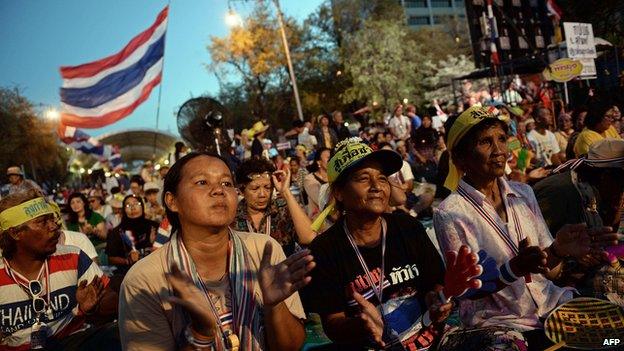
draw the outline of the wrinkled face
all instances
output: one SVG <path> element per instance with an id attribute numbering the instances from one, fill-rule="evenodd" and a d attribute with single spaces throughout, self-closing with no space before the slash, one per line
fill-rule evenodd
<path id="1" fill-rule="evenodd" d="M 141 217 L 143 214 L 143 207 L 140 201 L 134 197 L 130 197 L 124 201 L 124 210 L 127 217 L 133 219 Z"/>
<path id="2" fill-rule="evenodd" d="M 468 153 L 465 159 L 458 160 L 460 168 L 466 173 L 466 177 L 473 179 L 494 179 L 504 175 L 506 161 L 508 157 L 507 140 L 506 133 L 500 125 L 496 124 L 478 132 L 469 147 L 472 151 Z"/>
<path id="3" fill-rule="evenodd" d="M 135 182 L 131 182 L 130 185 L 130 189 L 131 193 L 135 195 L 140 196 L 142 191 L 142 187 L 137 183 Z"/>
<path id="4" fill-rule="evenodd" d="M 262 174 L 260 175 L 253 175 L 254 179 L 245 185 L 243 191 L 243 195 L 247 203 L 247 206 L 256 211 L 265 211 L 270 202 L 273 189 L 273 186 L 270 178 L 268 174 Z"/>
<path id="5" fill-rule="evenodd" d="M 177 213 L 182 227 L 191 226 L 198 226 L 222 229 L 227 227 L 233 221 L 236 212 L 237 198 L 237 193 L 231 173 L 226 164 L 218 158 L 202 155 L 194 158 L 186 163 L 181 173 L 181 178 L 176 190 L 178 194 L 167 192 L 165 196 L 165 203 L 171 211 Z"/>
<path id="6" fill-rule="evenodd" d="M 58 220 L 54 214 L 43 215 L 28 222 L 23 230 L 18 231 L 14 237 L 17 241 L 18 247 L 23 251 L 32 253 L 36 257 L 45 257 L 53 254 L 56 250 L 56 245 L 58 244 L 59 238 L 62 232 Z"/>
<path id="7" fill-rule="evenodd" d="M 9 175 L 8 179 L 11 184 L 14 185 L 18 185 L 21 180 L 21 176 L 13 174 L 11 175 Z"/>
<path id="8" fill-rule="evenodd" d="M 86 205 L 80 197 L 74 197 L 70 202 L 70 206 L 73 212 L 78 213 L 84 210 Z"/>
<path id="9" fill-rule="evenodd" d="M 350 174 L 349 179 L 341 189 L 337 189 L 334 194 L 337 200 L 342 203 L 344 209 L 348 212 L 359 214 L 374 215 L 380 215 L 384 212 L 388 205 L 390 194 L 390 184 L 387 176 L 382 173 L 382 168 L 380 164 L 376 162 L 366 162 Z"/>

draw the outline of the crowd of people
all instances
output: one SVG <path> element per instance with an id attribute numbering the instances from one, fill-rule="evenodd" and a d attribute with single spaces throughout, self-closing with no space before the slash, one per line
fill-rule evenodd
<path id="1" fill-rule="evenodd" d="M 228 153 L 220 155 L 190 149 L 180 142 L 166 163 L 147 162 L 126 180 L 93 177 L 89 185 L 48 195 L 17 166 L 8 167 L 0 204 L 0 349 L 169 350 L 299 350 L 306 340 L 305 321 L 317 313 L 330 343 L 317 349 L 468 350 L 541 350 L 553 344 L 544 335 L 544 320 L 551 310 L 577 296 L 624 296 L 623 284 L 604 281 L 607 275 L 624 280 L 620 272 L 624 251 L 620 227 L 624 188 L 624 126 L 618 106 L 595 98 L 571 111 L 554 103 L 549 88 L 510 83 L 505 91 L 471 91 L 468 83 L 459 108 L 435 102 L 420 114 L 414 105 L 396 104 L 380 122 L 363 121 L 357 130 L 345 122 L 340 111 L 293 123 L 291 131 L 276 131 L 262 120 L 237 135 Z"/>

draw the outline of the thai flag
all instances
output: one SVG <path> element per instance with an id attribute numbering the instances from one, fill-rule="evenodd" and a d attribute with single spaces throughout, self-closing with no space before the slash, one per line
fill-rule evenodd
<path id="1" fill-rule="evenodd" d="M 493 16 L 492 0 L 487 1 L 488 20 L 488 24 L 490 31 L 490 40 L 491 62 L 492 65 L 500 65 L 500 58 L 497 51 L 496 40 L 498 36 L 498 32 L 494 15 Z"/>
<path id="2" fill-rule="evenodd" d="M 154 23 L 149 28 L 132 39 L 120 52 L 100 60 L 76 66 L 60 68 L 63 84 L 60 90 L 61 100 L 61 120 L 64 125 L 85 128 L 100 128 L 115 122 L 129 115 L 143 102 L 147 100 L 153 88 L 160 83 L 162 74 L 165 36 L 167 23 L 168 7 L 164 7 Z"/>
<path id="3" fill-rule="evenodd" d="M 546 5 L 548 13 L 548 15 L 554 17 L 557 21 L 561 20 L 562 14 L 563 16 L 563 12 L 561 9 L 556 3 L 554 0 L 547 0 Z"/>
<path id="4" fill-rule="evenodd" d="M 90 154 L 100 157 L 98 158 L 108 159 L 112 168 L 114 169 L 121 166 L 122 160 L 119 147 L 115 145 L 108 145 L 100 143 L 99 141 L 88 134 L 74 127 L 67 126 L 60 124 L 57 131 L 60 138 L 63 142 L 74 149 L 86 154 Z"/>

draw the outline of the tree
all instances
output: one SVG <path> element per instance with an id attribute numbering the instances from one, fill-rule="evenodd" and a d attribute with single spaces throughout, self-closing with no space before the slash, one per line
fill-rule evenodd
<path id="1" fill-rule="evenodd" d="M 393 104 L 406 98 L 413 100 L 422 94 L 420 82 L 423 76 L 419 64 L 420 58 L 426 56 L 420 45 L 408 38 L 408 27 L 396 21 L 382 21 L 367 21 L 362 29 L 347 37 L 345 44 L 344 66 L 354 85 L 344 93 L 344 101 L 349 102 L 357 100 L 371 104 L 375 102 L 381 103 L 385 109 L 390 109 Z"/>
<path id="2" fill-rule="evenodd" d="M 67 175 L 67 162 L 69 158 L 67 150 L 58 143 L 54 125 L 38 117 L 31 102 L 19 94 L 18 89 L 0 88 L 0 139 L 4 142 L 0 154 L 0 169 L 5 170 L 8 166 L 19 165 L 24 165 L 28 175 L 41 184 L 52 185 L 63 182 Z"/>
<path id="3" fill-rule="evenodd" d="M 453 101 L 452 79 L 462 75 L 475 69 L 475 65 L 473 61 L 465 55 L 455 56 L 448 55 L 446 59 L 435 62 L 429 59 L 425 64 L 426 68 L 430 74 L 425 75 L 423 82 L 425 89 L 424 98 L 426 102 L 430 102 L 436 99 L 449 102 Z"/>
<path id="4" fill-rule="evenodd" d="M 269 92 L 276 89 L 280 90 L 291 89 L 283 46 L 277 21 L 271 17 L 268 9 L 262 2 L 257 2 L 253 12 L 245 21 L 243 26 L 233 28 L 228 36 L 222 38 L 218 37 L 211 37 L 211 42 L 208 48 L 213 62 L 207 68 L 212 72 L 216 74 L 220 82 L 226 82 L 225 77 L 235 77 L 241 80 L 248 111 L 258 119 L 266 119 L 272 117 L 268 108 Z M 299 50 L 301 34 L 300 29 L 296 22 L 290 18 L 284 18 L 287 37 L 291 50 L 292 61 L 300 60 L 301 54 Z M 234 86 L 222 84 L 220 89 L 227 89 Z"/>

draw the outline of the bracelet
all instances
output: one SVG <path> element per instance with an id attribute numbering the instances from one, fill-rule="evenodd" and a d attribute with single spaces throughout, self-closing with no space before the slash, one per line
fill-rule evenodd
<path id="1" fill-rule="evenodd" d="M 216 351 L 216 339 L 213 337 L 209 337 L 201 334 L 197 332 L 192 328 L 190 324 L 184 329 L 184 335 L 189 345 L 193 346 L 195 350 L 205 350 Z"/>
<path id="2" fill-rule="evenodd" d="M 507 285 L 510 285 L 514 283 L 518 278 L 513 272 L 510 267 L 509 262 L 511 261 L 507 261 L 505 264 L 501 265 L 499 269 L 500 273 L 499 277 L 501 281 Z"/>

